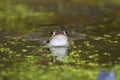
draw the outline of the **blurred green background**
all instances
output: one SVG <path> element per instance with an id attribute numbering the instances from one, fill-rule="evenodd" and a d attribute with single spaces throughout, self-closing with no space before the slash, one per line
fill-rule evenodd
<path id="1" fill-rule="evenodd" d="M 98 73 L 101 69 L 105 69 L 107 71 L 114 70 L 115 74 L 117 80 L 120 80 L 120 56 L 119 51 L 120 45 L 119 40 L 120 42 L 120 0 L 0 0 L 0 80 L 96 80 Z M 48 38 L 50 32 L 55 29 L 60 29 L 58 28 L 62 25 L 66 26 L 66 30 L 68 31 L 68 35 L 71 40 L 71 47 L 69 53 L 70 54 L 63 62 L 53 63 L 51 60 L 51 55 L 49 51 L 45 47 L 44 41 Z M 80 37 L 83 36 L 84 38 Z"/>
<path id="2" fill-rule="evenodd" d="M 71 24 L 80 23 L 85 25 L 90 24 L 96 24 L 101 22 L 108 21 L 108 22 L 116 18 L 119 18 L 120 14 L 120 1 L 118 0 L 81 0 L 59 0 L 61 1 L 53 0 L 32 0 L 1 0 L 0 5 L 0 28 L 6 28 L 7 26 L 8 30 L 9 30 L 13 28 L 17 28 L 16 27 L 20 30 L 23 25 L 25 29 L 25 24 L 21 24 L 23 23 L 37 25 L 35 24 L 44 25 L 56 25 Z M 24 32 L 24 30 L 21 31 Z M 15 31 L 18 32 L 20 31 Z"/>
<path id="3" fill-rule="evenodd" d="M 31 21 L 33 22 L 42 21 L 41 24 L 44 23 L 54 24 L 67 23 L 71 23 L 80 22 L 81 19 L 96 19 L 96 17 L 104 17 L 102 16 L 110 17 L 119 16 L 120 12 L 120 1 L 118 0 L 84 0 L 59 0 L 61 1 L 53 0 L 33 0 L 35 1 L 31 0 L 1 0 L 0 5 L 0 21 L 10 22 L 15 21 L 20 21 L 27 20 L 28 22 Z M 70 20 L 71 19 L 73 20 Z"/>

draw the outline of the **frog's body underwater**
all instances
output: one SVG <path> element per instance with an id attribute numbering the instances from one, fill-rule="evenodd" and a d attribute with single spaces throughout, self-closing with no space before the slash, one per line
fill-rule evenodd
<path id="1" fill-rule="evenodd" d="M 47 46 L 48 46 L 51 52 L 51 54 L 53 58 L 53 62 L 56 62 L 56 58 L 57 60 L 61 60 L 68 55 L 68 48 L 69 44 L 67 35 L 65 31 L 57 32 L 53 31 L 51 37 L 49 38 Z"/>

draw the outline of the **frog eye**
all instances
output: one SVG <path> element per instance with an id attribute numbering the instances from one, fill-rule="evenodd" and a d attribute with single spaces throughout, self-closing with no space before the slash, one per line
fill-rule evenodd
<path id="1" fill-rule="evenodd" d="M 63 33 L 64 34 L 66 35 L 67 33 L 68 32 L 64 30 Z"/>
<path id="2" fill-rule="evenodd" d="M 51 36 L 56 34 L 55 30 L 54 32 L 53 30 L 50 34 Z"/>

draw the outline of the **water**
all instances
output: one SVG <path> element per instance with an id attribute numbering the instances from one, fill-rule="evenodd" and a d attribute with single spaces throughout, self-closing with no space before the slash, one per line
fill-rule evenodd
<path id="1" fill-rule="evenodd" d="M 23 26 L 24 24 L 24 27 L 20 27 L 12 28 L 8 27 L 8 29 L 1 29 L 0 32 L 1 33 L 0 38 L 0 67 L 2 79 L 6 79 L 11 78 L 11 80 L 14 78 L 18 79 L 21 74 L 21 78 L 28 79 L 29 76 L 32 76 L 32 80 L 36 76 L 32 74 L 35 73 L 39 76 L 35 78 L 45 79 L 44 78 L 43 74 L 49 74 L 45 76 L 47 77 L 51 76 L 51 72 L 50 74 L 49 71 L 53 70 L 52 74 L 57 76 L 56 72 L 57 70 L 59 74 L 63 75 L 62 71 L 65 71 L 64 75 L 65 74 L 71 76 L 71 73 L 81 78 L 78 74 L 79 68 L 81 73 L 81 69 L 82 71 L 84 77 L 84 73 L 88 76 L 88 72 L 93 73 L 94 73 L 91 80 L 95 77 L 98 71 L 102 66 L 102 68 L 106 68 L 108 69 L 120 64 L 120 54 L 119 56 L 120 50 L 119 51 L 120 46 L 120 42 L 119 44 L 120 38 L 120 31 L 119 22 L 117 18 L 114 19 L 109 21 L 107 21 L 99 22 L 99 18 L 97 21 L 93 22 L 87 20 L 80 23 L 59 24 L 46 25 L 42 25 L 34 23 L 33 22 L 31 26 L 30 24 L 28 29 L 28 23 L 23 23 L 19 24 L 19 26 Z M 59 62 L 53 63 L 51 53 L 46 45 L 46 40 L 50 37 L 50 33 L 52 30 L 59 29 L 62 24 L 66 27 L 64 29 L 68 31 L 68 36 L 70 44 L 69 48 L 68 49 L 68 56 L 61 62 Z M 92 69 L 97 68 L 97 70 L 93 70 L 93 72 L 91 72 L 91 67 Z M 115 71 L 119 74 L 119 71 L 118 73 L 119 68 Z M 86 69 L 89 69 L 90 67 L 90 71 L 86 71 Z M 74 72 L 65 72 L 67 71 L 72 71 Z M 82 80 L 86 80 L 85 77 Z M 13 76 L 18 76 L 16 77 L 11 77 Z M 63 78 L 62 75 L 61 78 Z M 15 74 L 17 73 L 18 75 Z"/>
<path id="2" fill-rule="evenodd" d="M 65 28 L 68 32 L 68 36 L 72 43 L 75 43 L 70 45 L 71 48 L 70 51 L 76 51 L 80 58 L 83 57 L 81 58 L 87 62 L 85 63 L 93 62 L 101 64 L 119 64 L 120 56 L 119 54 L 120 50 L 119 52 L 120 43 L 119 45 L 120 37 L 120 31 L 119 27 L 105 26 L 105 24 L 102 28 L 101 25 L 87 26 L 83 26 L 80 24 L 74 25 L 64 25 L 66 26 Z M 38 47 L 41 47 L 41 49 L 46 49 L 44 42 L 47 38 L 48 39 L 50 34 L 49 33 L 54 29 L 59 29 L 59 24 L 58 26 L 54 25 L 56 26 L 43 26 L 38 28 L 36 27 L 35 26 L 35 30 L 41 30 L 37 32 L 37 35 L 36 32 L 29 33 L 28 35 L 22 35 L 22 37 L 18 38 L 16 38 L 20 36 L 16 36 L 14 32 L 15 37 L 13 37 L 12 35 L 4 34 L 6 35 L 1 35 L 1 48 L 5 48 L 9 49 L 17 54 L 23 54 L 23 56 L 28 55 L 30 55 L 31 51 Z M 5 53 L 4 50 L 1 49 L 1 59 L 8 57 L 10 56 L 7 54 L 3 54 Z M 45 51 L 46 54 L 50 54 L 49 51 Z M 3 33 L 2 31 L 1 33 Z"/>

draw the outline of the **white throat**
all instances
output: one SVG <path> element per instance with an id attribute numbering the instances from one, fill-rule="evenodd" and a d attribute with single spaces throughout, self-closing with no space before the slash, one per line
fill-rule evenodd
<path id="1" fill-rule="evenodd" d="M 68 39 L 66 35 L 60 34 L 58 35 L 56 35 L 51 38 L 48 44 L 49 47 L 58 46 L 68 46 Z"/>

